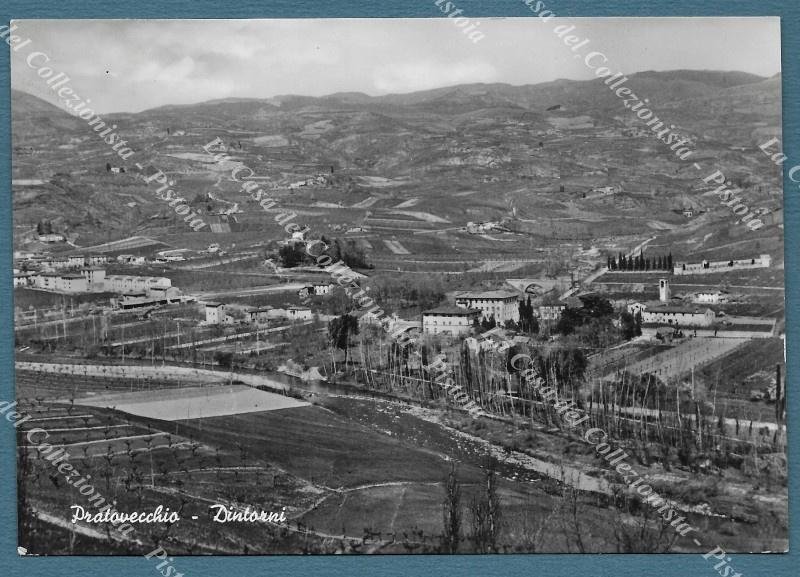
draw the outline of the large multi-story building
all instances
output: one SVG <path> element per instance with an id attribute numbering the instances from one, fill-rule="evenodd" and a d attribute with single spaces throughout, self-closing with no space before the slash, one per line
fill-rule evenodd
<path id="1" fill-rule="evenodd" d="M 423 332 L 427 334 L 441 334 L 453 336 L 459 336 L 468 335 L 471 331 L 475 323 L 481 316 L 481 311 L 462 307 L 442 306 L 422 313 L 422 318 Z"/>
<path id="2" fill-rule="evenodd" d="M 456 306 L 467 309 L 474 309 L 480 311 L 482 318 L 488 318 L 493 317 L 497 324 L 501 325 L 510 320 L 514 322 L 519 322 L 519 311 L 518 296 L 516 292 L 497 290 L 496 291 L 474 292 L 466 292 L 456 295 L 455 300 Z"/>
<path id="3" fill-rule="evenodd" d="M 151 288 L 167 288 L 171 287 L 171 279 L 164 277 L 149 277 L 121 275 L 109 275 L 104 278 L 104 291 L 123 293 L 127 292 L 148 290 Z"/>
<path id="4" fill-rule="evenodd" d="M 80 274 L 40 273 L 35 273 L 30 277 L 32 286 L 46 290 L 67 293 L 81 293 L 88 292 L 88 287 L 87 282 L 84 276 Z"/>

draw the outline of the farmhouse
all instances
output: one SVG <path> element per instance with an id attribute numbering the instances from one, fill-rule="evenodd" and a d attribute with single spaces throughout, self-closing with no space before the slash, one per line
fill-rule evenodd
<path id="1" fill-rule="evenodd" d="M 311 309 L 307 307 L 292 306 L 286 309 L 287 317 L 290 321 L 299 320 L 311 320 L 313 317 Z"/>
<path id="2" fill-rule="evenodd" d="M 120 308 L 125 309 L 137 308 L 150 305 L 150 304 L 146 291 L 133 291 L 122 294 L 119 303 Z"/>
<path id="3" fill-rule="evenodd" d="M 423 312 L 422 317 L 423 332 L 427 334 L 446 334 L 454 336 L 460 336 L 467 335 L 471 332 L 472 328 L 481 316 L 482 311 L 459 306 L 453 307 L 447 306 L 444 306 Z"/>
<path id="4" fill-rule="evenodd" d="M 46 243 L 52 243 L 61 242 L 65 241 L 65 237 L 61 234 L 55 233 L 50 233 L 48 234 L 43 234 L 38 236 L 38 241 Z"/>
<path id="5" fill-rule="evenodd" d="M 557 304 L 555 305 L 540 305 L 538 308 L 538 316 L 541 320 L 548 321 L 556 321 L 560 319 L 562 313 L 566 307 L 564 304 Z"/>
<path id="6" fill-rule="evenodd" d="M 146 262 L 146 257 L 127 254 L 117 256 L 117 262 L 122 264 L 135 265 L 144 265 Z"/>
<path id="7" fill-rule="evenodd" d="M 209 302 L 205 304 L 206 324 L 216 325 L 224 322 L 225 314 L 225 306 L 223 303 Z"/>
<path id="8" fill-rule="evenodd" d="M 642 323 L 679 326 L 684 327 L 707 327 L 712 325 L 716 318 L 715 312 L 710 309 L 693 308 L 677 306 L 663 306 L 641 309 Z"/>
<path id="9" fill-rule="evenodd" d="M 270 319 L 270 312 L 273 310 L 272 307 L 264 307 L 262 308 L 258 308 L 248 311 L 249 321 L 252 324 L 262 324 L 267 323 Z"/>
<path id="10" fill-rule="evenodd" d="M 108 263 L 109 259 L 106 255 L 90 255 L 85 258 L 85 264 L 88 266 L 93 266 L 104 265 Z"/>
<path id="11" fill-rule="evenodd" d="M 31 274 L 22 272 L 15 272 L 13 276 L 13 284 L 14 288 L 23 287 L 29 286 L 31 281 Z"/>
<path id="12" fill-rule="evenodd" d="M 727 302 L 729 298 L 728 292 L 718 291 L 714 291 L 712 292 L 699 292 L 694 295 L 693 300 L 695 303 L 716 304 Z"/>
<path id="13" fill-rule="evenodd" d="M 498 290 L 497 291 L 475 292 L 466 292 L 456 295 L 455 300 L 456 306 L 467 309 L 475 309 L 480 311 L 482 318 L 486 318 L 493 317 L 497 324 L 503 324 L 507 321 L 519 322 L 518 294 L 514 292 Z"/>

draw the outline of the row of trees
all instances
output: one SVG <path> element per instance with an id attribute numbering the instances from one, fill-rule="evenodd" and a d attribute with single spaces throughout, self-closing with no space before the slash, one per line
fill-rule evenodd
<path id="1" fill-rule="evenodd" d="M 671 253 L 665 256 L 649 257 L 640 252 L 637 256 L 626 257 L 623 253 L 619 253 L 617 257 L 609 255 L 607 261 L 607 266 L 610 271 L 639 271 L 662 270 L 669 271 L 673 270 L 673 259 Z"/>
<path id="2" fill-rule="evenodd" d="M 452 466 L 445 483 L 446 494 L 443 504 L 443 521 L 442 550 L 447 553 L 458 553 L 463 542 L 472 541 L 472 551 L 479 553 L 500 553 L 499 539 L 501 528 L 501 516 L 500 499 L 497 492 L 496 463 L 492 458 L 488 464 L 485 480 L 485 494 L 474 495 L 468 506 L 470 513 L 470 530 L 467 535 L 463 535 L 463 512 L 461 487 L 456 475 L 455 465 Z"/>

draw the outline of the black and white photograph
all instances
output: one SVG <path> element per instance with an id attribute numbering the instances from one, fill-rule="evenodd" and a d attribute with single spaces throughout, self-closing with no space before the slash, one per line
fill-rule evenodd
<path id="1" fill-rule="evenodd" d="M 800 184 L 800 161 L 783 154 L 780 17 L 562 17 L 543 2 L 526 1 L 526 18 L 476 17 L 449 1 L 435 0 L 429 18 L 105 20 L 21 19 L 0 26 L 10 59 L 15 399 L 0 402 L 16 438 L 19 555 L 144 556 L 164 577 L 182 576 L 180 556 L 585 553 L 696 553 L 721 576 L 736 575 L 730 553 L 783 553 L 789 545 L 785 342 L 783 176 Z"/>

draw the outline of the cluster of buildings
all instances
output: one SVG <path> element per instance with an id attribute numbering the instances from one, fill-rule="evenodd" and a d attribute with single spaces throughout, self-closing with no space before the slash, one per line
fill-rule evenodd
<path id="1" fill-rule="evenodd" d="M 499 290 L 479 292 L 463 292 L 455 296 L 455 306 L 443 306 L 423 312 L 422 317 L 422 331 L 427 334 L 443 334 L 453 336 L 464 336 L 469 334 L 476 323 L 492 318 L 499 325 L 503 325 L 508 321 L 519 322 L 519 297 L 516 292 Z"/>
<path id="2" fill-rule="evenodd" d="M 172 287 L 171 279 L 164 277 L 125 275 L 107 275 L 104 268 L 96 266 L 84 266 L 83 268 L 63 270 L 44 270 L 32 272 L 24 272 L 14 271 L 14 286 L 39 289 L 64 294 L 115 293 L 121 296 L 114 299 L 115 305 L 123 309 L 129 309 L 181 302 L 184 298 L 179 289 Z M 77 262 L 78 257 L 67 257 Z"/>
<path id="3" fill-rule="evenodd" d="M 672 298 L 669 280 L 662 278 L 659 282 L 659 301 L 655 303 L 643 303 L 637 302 L 627 305 L 628 312 L 641 317 L 643 332 L 645 328 L 656 328 L 666 326 L 679 328 L 700 327 L 710 327 L 716 321 L 716 314 L 710 308 L 694 307 L 672 304 Z"/>
<path id="4" fill-rule="evenodd" d="M 692 295 L 693 305 L 673 302 L 668 279 L 659 279 L 659 302 L 645 303 L 636 302 L 628 304 L 627 309 L 630 313 L 641 316 L 642 336 L 649 337 L 664 336 L 677 331 L 688 330 L 694 336 L 710 336 L 726 338 L 766 338 L 773 334 L 777 320 L 768 318 L 737 317 L 718 314 L 712 309 L 702 305 L 728 302 L 729 297 L 728 293 L 721 291 L 700 292 Z"/>
<path id="5" fill-rule="evenodd" d="M 247 310 L 242 320 L 238 319 L 229 313 L 226 304 L 218 302 L 206 302 L 204 305 L 206 325 L 229 325 L 245 323 L 253 325 L 267 324 L 271 322 L 287 320 L 291 322 L 298 321 L 313 320 L 313 314 L 310 308 L 302 306 L 291 306 L 287 308 L 278 308 L 269 306 Z"/>
<path id="6" fill-rule="evenodd" d="M 496 222 L 484 222 L 478 223 L 472 222 L 468 222 L 465 227 L 466 232 L 473 234 L 483 234 L 491 232 L 508 232 L 507 228 Z"/>
<path id="7" fill-rule="evenodd" d="M 316 296 L 324 296 L 330 294 L 331 291 L 334 285 L 329 282 L 315 282 L 298 290 L 298 295 L 302 298 L 306 298 L 313 295 Z"/>
<path id="8" fill-rule="evenodd" d="M 452 306 L 446 305 L 422 312 L 422 331 L 427 334 L 439 334 L 457 337 L 468 335 L 474 326 L 486 320 L 493 320 L 497 326 L 503 327 L 508 321 L 520 323 L 520 297 L 518 292 L 506 290 L 493 290 L 478 292 L 463 292 L 456 295 Z M 580 300 L 570 297 L 553 304 L 540 304 L 532 310 L 540 322 L 553 323 L 558 321 L 567 306 L 580 306 Z"/>
<path id="9" fill-rule="evenodd" d="M 65 269 L 75 269 L 94 266 L 103 266 L 113 262 L 129 265 L 139 266 L 147 264 L 146 256 L 123 254 L 113 257 L 101 254 L 91 255 L 72 255 L 50 256 L 28 251 L 15 251 L 14 256 L 15 261 L 24 263 L 30 268 L 40 269 L 46 271 L 57 271 Z"/>
<path id="10" fill-rule="evenodd" d="M 155 289 L 165 290 L 172 287 L 171 280 L 165 277 L 138 276 L 132 275 L 106 275 L 105 269 L 98 267 L 85 267 L 77 270 L 58 272 L 41 271 L 15 274 L 15 286 L 24 286 L 71 294 L 82 293 L 113 292 L 113 293 L 146 292 Z"/>

